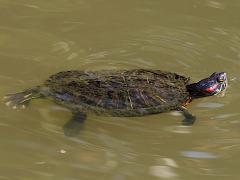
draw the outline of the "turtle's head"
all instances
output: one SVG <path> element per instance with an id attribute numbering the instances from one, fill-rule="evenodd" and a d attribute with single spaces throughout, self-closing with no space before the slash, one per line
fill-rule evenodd
<path id="1" fill-rule="evenodd" d="M 210 76 L 196 83 L 188 85 L 187 88 L 190 94 L 193 98 L 209 96 L 215 95 L 221 92 L 226 89 L 227 85 L 228 85 L 227 76 L 225 72 L 215 72 Z"/>

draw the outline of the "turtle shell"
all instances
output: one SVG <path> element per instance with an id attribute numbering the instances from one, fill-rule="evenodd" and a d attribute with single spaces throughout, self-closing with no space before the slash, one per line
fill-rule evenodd
<path id="1" fill-rule="evenodd" d="M 138 70 L 106 71 L 89 72 L 81 71 L 68 71 L 60 72 L 49 77 L 45 84 L 48 88 L 52 97 L 58 102 L 72 109 L 86 110 L 90 109 L 96 112 L 102 113 L 104 112 L 112 114 L 110 115 L 123 116 L 138 116 L 163 112 L 175 109 L 187 101 L 189 94 L 186 88 L 189 78 L 174 73 L 157 70 L 150 70 L 136 69 Z"/>

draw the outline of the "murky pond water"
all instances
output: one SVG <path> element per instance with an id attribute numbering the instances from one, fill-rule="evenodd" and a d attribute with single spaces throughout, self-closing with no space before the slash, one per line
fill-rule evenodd
<path id="1" fill-rule="evenodd" d="M 197 121 L 194 125 L 189 127 L 181 126 L 181 116 L 176 116 L 176 113 L 167 113 L 150 116 L 134 118 L 100 117 L 90 113 L 83 129 L 77 137 L 71 138 L 64 136 L 62 127 L 70 117 L 70 112 L 47 100 L 34 100 L 26 110 L 13 110 L 0 103 L 0 179 L 62 179 L 71 180 L 78 179 L 91 180 L 95 179 L 102 180 L 111 179 L 116 180 L 195 179 L 240 179 L 239 167 L 240 163 L 240 114 L 239 110 L 240 100 L 239 88 L 240 48 L 240 31 L 239 14 L 240 2 L 236 0 L 184 0 L 180 1 L 174 0 L 165 1 L 161 0 L 124 1 L 96 0 L 58 0 L 44 1 L 22 0 L 0 0 L 0 96 L 11 92 L 15 92 L 41 83 L 50 75 L 59 71 L 72 69 L 87 70 L 144 68 L 167 70 L 190 76 L 193 82 L 211 74 L 215 71 L 227 71 L 230 81 L 230 85 L 224 97 L 218 96 L 196 100 L 189 105 L 189 110 L 197 116 Z"/>

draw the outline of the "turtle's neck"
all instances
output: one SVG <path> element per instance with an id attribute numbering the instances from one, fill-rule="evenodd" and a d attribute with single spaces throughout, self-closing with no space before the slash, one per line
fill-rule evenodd
<path id="1" fill-rule="evenodd" d="M 187 90 L 188 91 L 191 98 L 194 99 L 203 97 L 208 96 L 202 92 L 198 90 L 197 83 L 193 83 L 191 84 L 190 84 L 186 86 Z"/>

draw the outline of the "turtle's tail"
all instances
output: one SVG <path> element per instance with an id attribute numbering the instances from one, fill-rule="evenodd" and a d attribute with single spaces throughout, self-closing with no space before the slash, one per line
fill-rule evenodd
<path id="1" fill-rule="evenodd" d="M 25 91 L 13 94 L 8 94 L 3 97 L 3 100 L 6 105 L 13 108 L 14 109 L 20 108 L 24 109 L 29 104 L 30 100 L 41 97 L 42 96 L 40 92 L 40 88 L 41 87 L 37 86 L 36 87 L 25 90 Z"/>

